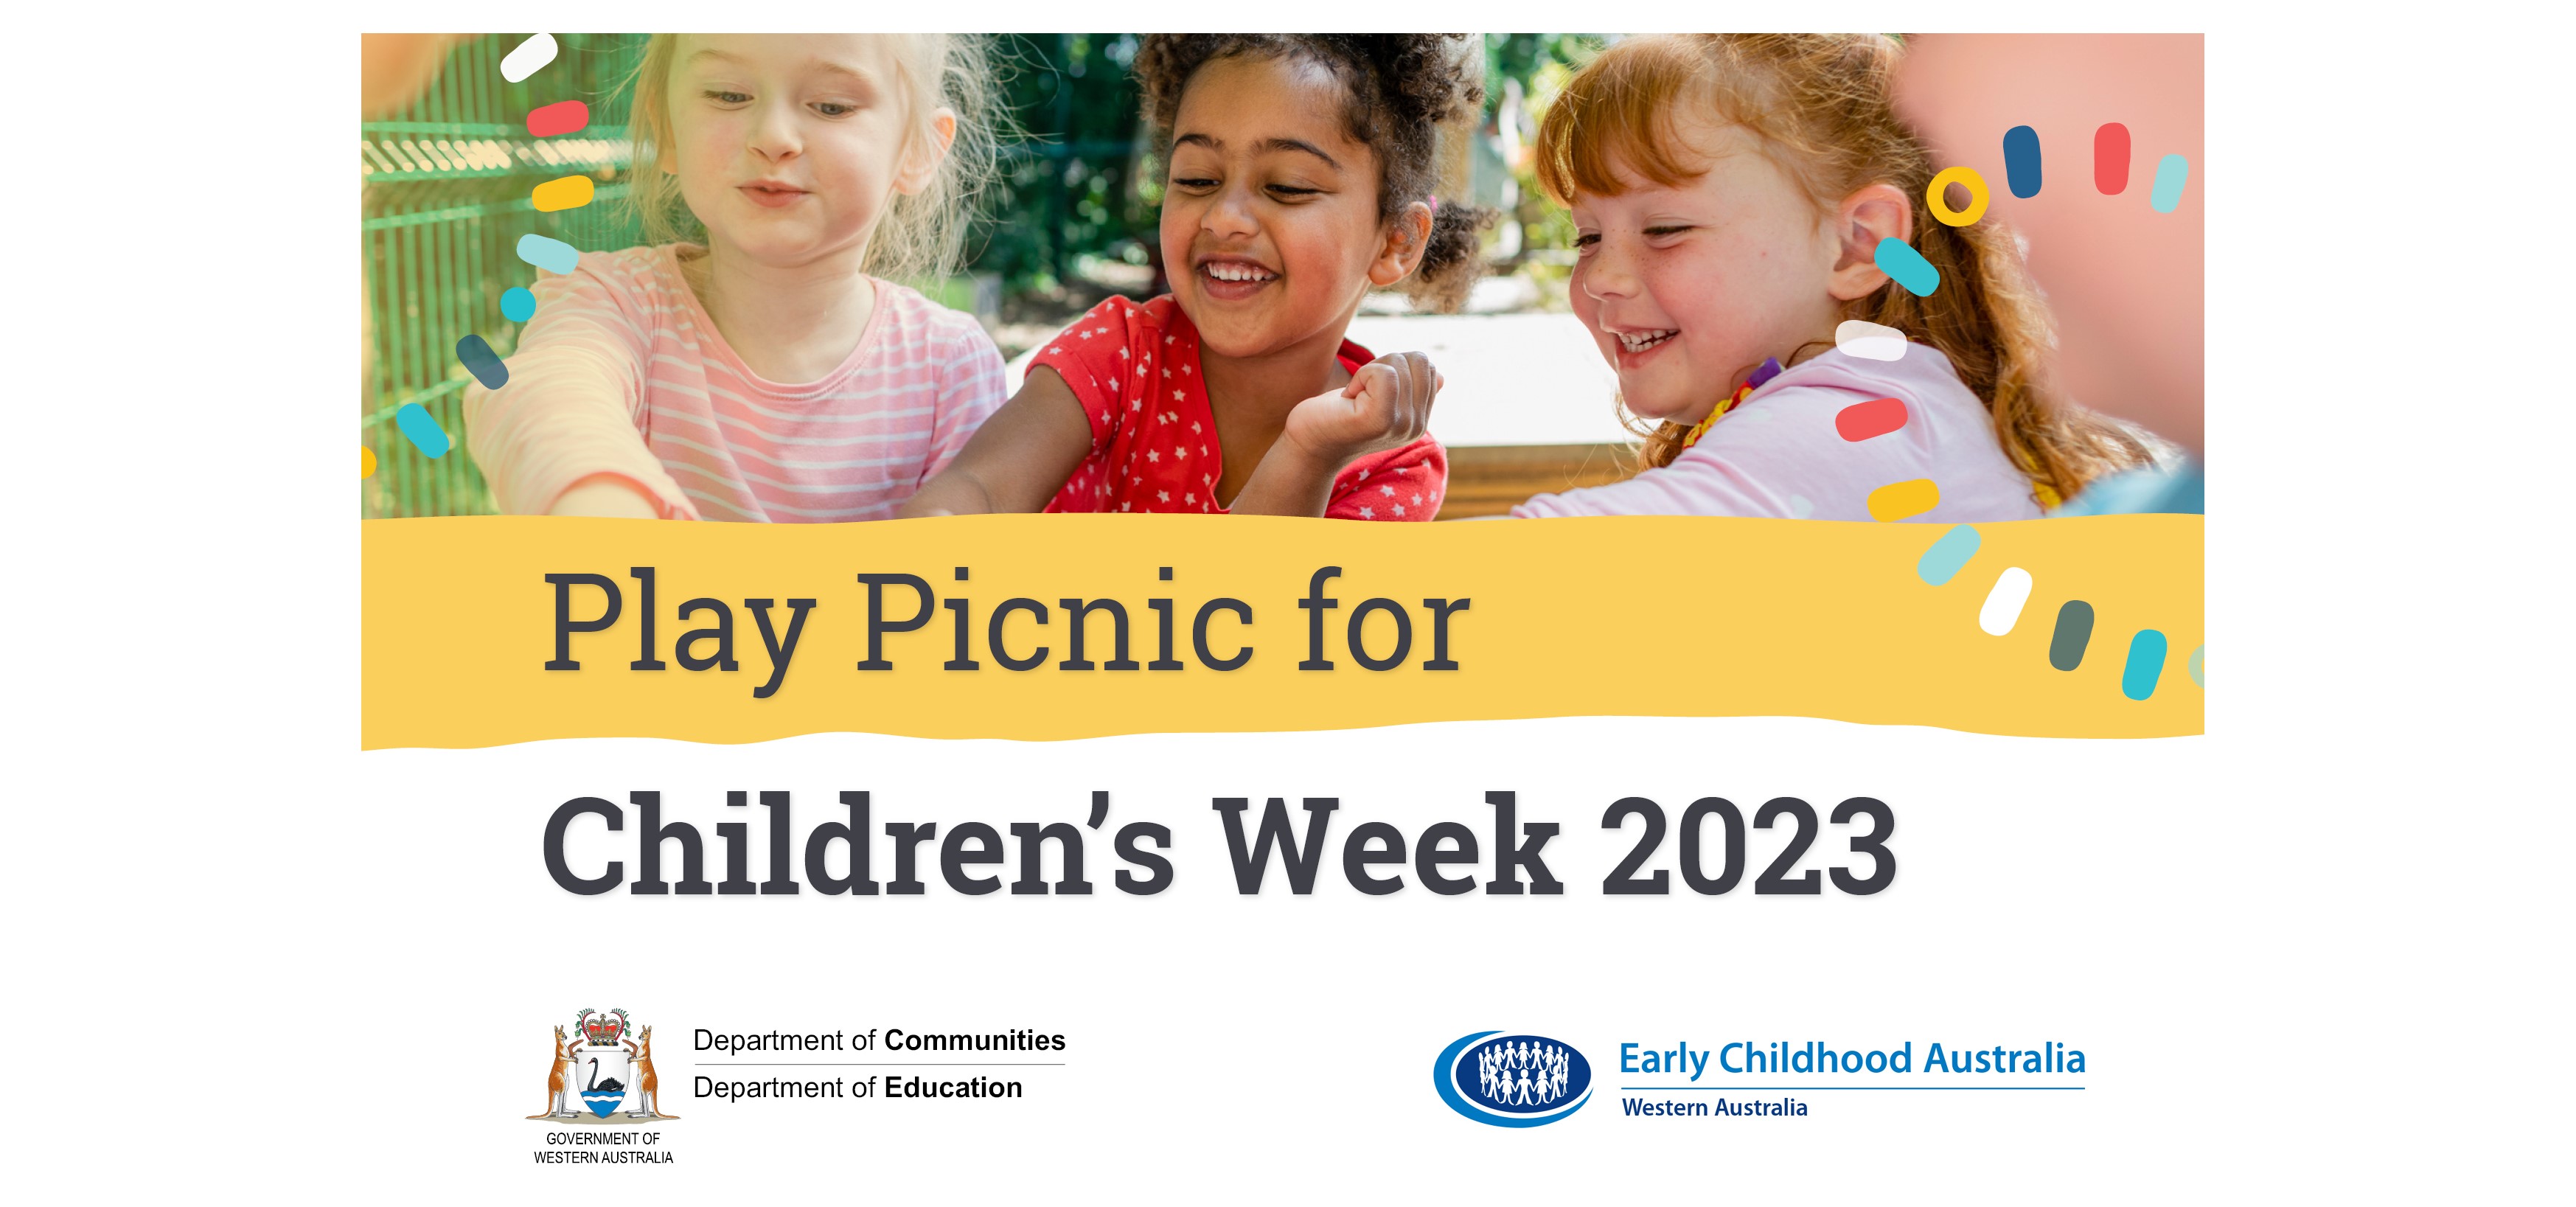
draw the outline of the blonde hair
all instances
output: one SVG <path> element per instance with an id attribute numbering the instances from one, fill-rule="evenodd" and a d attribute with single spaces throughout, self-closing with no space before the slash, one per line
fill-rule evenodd
<path id="1" fill-rule="evenodd" d="M 997 175 L 1000 131 L 1011 119 L 995 105 L 995 80 L 984 34 L 878 34 L 894 41 L 897 83 L 907 109 L 906 155 L 935 135 L 934 112 L 943 105 L 955 115 L 955 134 L 931 181 L 915 194 L 896 193 L 871 236 L 862 267 L 873 275 L 898 280 L 936 279 L 952 275 L 960 266 L 976 200 Z M 676 177 L 661 170 L 660 157 L 673 140 L 669 88 L 677 35 L 653 34 L 628 84 L 634 175 L 627 197 L 648 242 L 665 243 L 703 237 L 703 224 L 686 208 Z"/>
<path id="2" fill-rule="evenodd" d="M 1684 132 L 1684 105 L 1749 130 L 1790 178 L 1826 210 L 1862 187 L 1885 181 L 1907 195 L 1913 210 L 1914 248 L 1940 272 L 1940 288 L 1921 298 L 1890 283 L 1843 306 L 1843 317 L 1894 327 L 1942 352 L 1989 411 L 2001 446 L 2042 495 L 2069 499 L 2096 477 L 2149 460 L 2147 449 L 2124 429 L 2052 395 L 2039 378 L 2055 334 L 2045 303 L 2023 269 L 2012 232 L 1991 220 L 1957 228 L 1931 219 L 1926 194 L 1933 172 L 1929 151 L 1893 110 L 1892 87 L 1901 49 L 1881 35 L 1652 35 L 1617 42 L 1578 71 L 1546 110 L 1536 144 L 1537 179 L 1558 204 L 1570 205 L 1576 192 L 1615 196 L 1624 189 L 1613 165 L 1665 187 L 1688 183 L 1706 168 Z M 1647 435 L 1639 460 L 1648 467 L 1670 464 L 1690 426 L 1666 421 Z"/>

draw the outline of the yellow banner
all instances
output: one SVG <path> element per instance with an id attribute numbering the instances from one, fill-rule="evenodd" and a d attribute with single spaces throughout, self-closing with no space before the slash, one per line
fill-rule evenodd
<path id="1" fill-rule="evenodd" d="M 1132 733 L 1334 729 L 1435 721 L 1589 715 L 1802 716 L 2031 736 L 2143 738 L 2203 731 L 2203 517 L 2124 516 L 1953 526 L 1663 517 L 1401 525 L 1246 517 L 1073 515 L 980 517 L 815 526 L 493 517 L 364 521 L 363 746 L 475 747 L 557 737 L 639 736 L 736 743 L 827 731 L 1048 740 Z"/>

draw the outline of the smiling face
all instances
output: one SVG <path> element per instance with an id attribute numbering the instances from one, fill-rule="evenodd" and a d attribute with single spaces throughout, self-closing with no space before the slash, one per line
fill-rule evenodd
<path id="1" fill-rule="evenodd" d="M 1412 260 L 1379 213 L 1379 166 L 1370 148 L 1349 138 L 1342 116 L 1348 93 L 1325 68 L 1301 60 L 1247 55 L 1209 61 L 1190 78 L 1174 115 L 1171 171 L 1161 214 L 1161 245 L 1177 303 L 1199 329 L 1205 349 L 1223 356 L 1254 357 L 1329 337 L 1334 347 L 1370 284 L 1391 284 L 1410 268 Z"/>
<path id="2" fill-rule="evenodd" d="M 1580 257 L 1569 286 L 1569 301 L 1618 375 L 1625 406 L 1640 417 L 1694 424 L 1705 417 L 1768 357 L 1786 358 L 1803 343 L 1831 340 L 1840 305 L 1831 289 L 1844 244 L 1832 235 L 1833 220 L 1762 151 L 1752 133 L 1733 125 L 1692 131 L 1691 144 L 1709 155 L 1705 172 L 1677 186 L 1658 186 L 1621 167 L 1615 173 L 1627 187 L 1615 197 L 1578 193 L 1571 207 Z"/>
<path id="3" fill-rule="evenodd" d="M 688 207 L 704 223 L 714 252 L 776 267 L 800 266 L 839 256 L 857 259 L 895 192 L 917 190 L 936 166 L 936 150 L 925 153 L 900 84 L 890 38 L 866 35 L 683 35 L 675 45 L 667 98 L 671 129 L 660 169 L 675 176 Z"/>

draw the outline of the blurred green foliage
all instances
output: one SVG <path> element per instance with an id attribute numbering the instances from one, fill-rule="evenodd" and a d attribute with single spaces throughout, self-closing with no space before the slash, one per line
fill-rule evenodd
<path id="1" fill-rule="evenodd" d="M 1574 72 L 1607 43 L 1601 34 L 1496 34 L 1487 36 L 1489 116 L 1508 93 L 1507 82 L 1518 81 L 1522 95 L 1523 137 L 1532 141 L 1544 110 Z M 1534 175 L 1534 159 L 1526 153 L 1510 167 L 1519 186 L 1513 217 L 1522 227 L 1522 259 L 1539 261 L 1528 269 L 1544 296 L 1562 296 L 1564 266 L 1557 257 L 1531 253 L 1572 253 L 1575 231 L 1569 214 L 1548 199 Z"/>
<path id="2" fill-rule="evenodd" d="M 1005 146 L 1003 178 L 984 200 L 984 216 L 969 246 L 974 270 L 1001 274 L 1008 291 L 1053 291 L 1072 271 L 1077 258 L 1088 253 L 1137 263 L 1152 242 L 1159 200 L 1158 181 L 1137 179 L 1140 171 L 1150 172 L 1148 141 L 1141 126 L 1138 92 L 1129 75 L 1139 36 L 1125 33 L 1075 33 L 1048 35 L 1000 35 L 994 40 L 1001 96 L 1027 138 Z"/>
<path id="3" fill-rule="evenodd" d="M 1519 80 L 1527 90 L 1539 76 L 1579 67 L 1605 44 L 1604 35 L 1575 33 L 1485 34 L 1487 74 L 1486 115 L 1492 120 L 1506 92 L 1506 81 Z"/>

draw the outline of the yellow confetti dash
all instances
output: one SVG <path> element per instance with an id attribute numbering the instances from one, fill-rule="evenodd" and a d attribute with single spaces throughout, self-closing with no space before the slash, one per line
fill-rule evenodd
<path id="1" fill-rule="evenodd" d="M 1895 522 L 1926 513 L 1939 505 L 1940 497 L 1937 484 L 1929 479 L 1916 479 L 1889 484 L 1873 490 L 1866 498 L 1867 511 L 1874 519 L 1881 522 Z"/>
<path id="2" fill-rule="evenodd" d="M 361 479 L 372 477 L 378 467 L 377 457 L 371 448 L 361 445 Z"/>
<path id="3" fill-rule="evenodd" d="M 593 201 L 594 183 L 588 176 L 572 175 L 544 182 L 534 187 L 531 198 L 534 208 L 541 212 L 553 212 L 582 207 Z"/>

